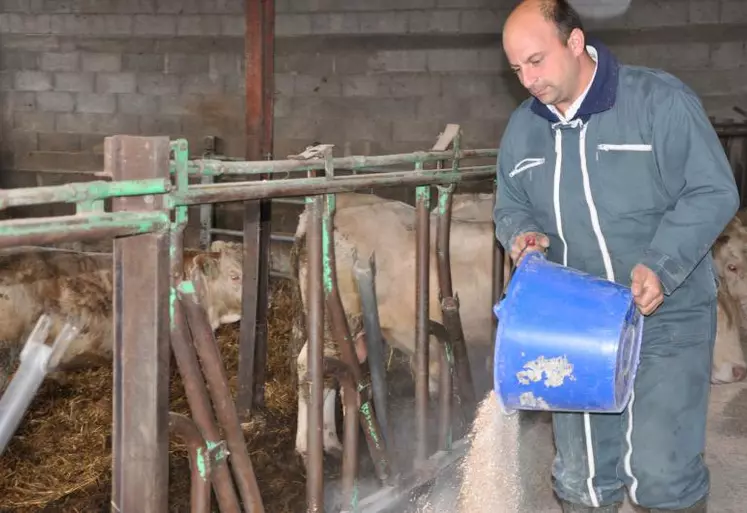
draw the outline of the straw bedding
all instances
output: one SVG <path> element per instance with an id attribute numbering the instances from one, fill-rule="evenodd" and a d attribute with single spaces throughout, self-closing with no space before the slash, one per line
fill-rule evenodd
<path id="1" fill-rule="evenodd" d="M 47 379 L 39 390 L 18 430 L 0 460 L 0 512 L 85 512 L 109 510 L 111 479 L 112 372 L 109 367 L 69 374 L 60 385 Z M 305 469 L 294 451 L 296 416 L 296 393 L 291 384 L 288 344 L 292 323 L 291 284 L 286 281 L 273 281 L 271 287 L 271 304 L 269 318 L 269 346 L 265 409 L 244 426 L 245 437 L 267 512 L 296 512 L 305 510 Z M 186 449 L 176 438 L 170 437 L 170 511 L 189 512 L 189 467 Z M 232 389 L 236 390 L 239 329 L 237 325 L 221 327 L 216 334 Z M 170 410 L 190 415 L 178 373 L 172 368 Z"/>

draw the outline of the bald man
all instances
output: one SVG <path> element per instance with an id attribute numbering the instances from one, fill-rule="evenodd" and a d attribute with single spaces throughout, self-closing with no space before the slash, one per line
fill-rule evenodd
<path id="1" fill-rule="evenodd" d="M 510 14 L 503 31 L 503 47 L 512 69 L 531 96 L 512 113 L 500 145 L 497 174 L 497 198 L 494 216 L 497 238 L 515 260 L 528 251 L 543 250 L 550 260 L 631 287 L 638 309 L 646 316 L 639 369 L 630 402 L 623 414 L 554 413 L 553 424 L 557 453 L 553 467 L 554 487 L 565 512 L 617 512 L 626 488 L 632 501 L 652 512 L 705 512 L 710 477 L 703 459 L 712 349 L 715 340 L 717 280 L 709 248 L 740 206 L 732 171 L 712 125 L 695 93 L 674 76 L 659 70 L 620 64 L 605 46 L 595 41 L 587 42 L 579 16 L 565 1 L 524 1 Z M 538 244 L 527 247 L 527 235 L 533 235 Z"/>

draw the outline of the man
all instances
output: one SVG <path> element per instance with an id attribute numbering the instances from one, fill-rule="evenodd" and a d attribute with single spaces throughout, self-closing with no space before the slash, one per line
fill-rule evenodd
<path id="1" fill-rule="evenodd" d="M 678 79 L 662 71 L 620 64 L 604 45 L 586 40 L 578 15 L 565 1 L 529 0 L 519 3 L 504 25 L 503 46 L 511 67 L 534 98 L 527 99 L 513 112 L 500 145 L 497 176 L 498 188 L 495 211 L 496 236 L 515 260 L 529 250 L 546 250 L 548 259 L 631 287 L 638 309 L 646 316 L 640 365 L 631 401 L 622 415 L 554 413 L 553 424 L 557 453 L 553 466 L 554 488 L 566 512 L 617 512 L 627 487 L 631 500 L 652 512 L 705 512 L 710 477 L 703 459 L 710 370 L 714 340 L 717 284 L 709 248 L 738 208 L 739 200 L 733 174 L 717 137 L 696 95 Z M 527 247 L 527 238 L 534 237 L 538 245 Z"/>

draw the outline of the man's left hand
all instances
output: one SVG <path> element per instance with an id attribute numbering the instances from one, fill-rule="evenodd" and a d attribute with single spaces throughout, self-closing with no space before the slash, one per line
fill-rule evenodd
<path id="1" fill-rule="evenodd" d="M 662 303 L 664 298 L 663 290 L 660 281 L 655 273 L 647 267 L 641 264 L 637 264 L 633 269 L 631 273 L 632 282 L 631 285 L 631 290 L 636 304 L 643 315 L 649 315 L 655 311 Z"/>

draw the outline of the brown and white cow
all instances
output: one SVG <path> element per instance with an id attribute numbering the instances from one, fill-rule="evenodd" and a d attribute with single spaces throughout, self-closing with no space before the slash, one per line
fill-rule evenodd
<path id="1" fill-rule="evenodd" d="M 738 215 L 730 221 L 714 244 L 712 250 L 716 271 L 719 278 L 717 334 L 714 350 L 711 380 L 713 384 L 724 384 L 743 380 L 747 375 L 747 365 L 741 343 L 741 339 L 747 325 L 744 321 L 747 317 L 747 246 L 747 229 Z"/>
<path id="2" fill-rule="evenodd" d="M 338 288 L 351 332 L 355 339 L 359 360 L 365 360 L 365 342 L 362 335 L 361 307 L 353 270 L 355 250 L 363 259 L 375 251 L 376 271 L 376 289 L 382 335 L 389 345 L 412 357 L 414 353 L 415 313 L 415 291 L 416 211 L 411 205 L 366 194 L 337 194 L 334 239 Z M 470 194 L 454 196 L 450 242 L 450 254 L 453 288 L 460 298 L 460 311 L 466 343 L 470 349 L 481 348 L 488 351 L 491 346 L 492 258 L 495 238 L 491 213 L 493 201 L 491 194 Z M 296 450 L 303 457 L 307 451 L 307 410 L 309 402 L 308 382 L 305 375 L 308 369 L 306 338 L 294 327 L 294 336 L 300 349 L 297 360 L 298 392 L 298 418 Z M 336 390 L 330 378 L 325 381 L 323 438 L 325 452 L 334 453 L 342 449 L 335 428 L 335 410 Z M 303 307 L 306 312 L 308 264 L 305 237 L 308 230 L 308 217 L 305 211 L 300 217 L 296 233 L 297 273 Z M 441 313 L 438 297 L 437 265 L 435 249 L 436 237 L 436 216 L 431 212 L 431 233 L 429 318 L 441 323 Z M 430 337 L 429 391 L 432 397 L 438 393 L 439 349 L 437 341 Z M 324 355 L 330 357 L 340 357 L 336 344 L 325 325 Z"/>
<path id="3" fill-rule="evenodd" d="M 86 253 L 50 248 L 14 248 L 0 254 L 0 388 L 7 379 L 29 333 L 42 313 L 48 314 L 53 322 L 49 337 L 54 338 L 68 318 L 81 329 L 60 360 L 59 371 L 99 365 L 111 361 L 113 341 L 113 269 L 111 253 Z M 242 253 L 240 244 L 216 240 L 208 252 L 188 249 L 184 251 L 184 276 L 189 276 L 193 269 L 197 269 L 199 301 L 206 307 L 213 331 L 220 325 L 239 321 L 241 316 Z"/>

